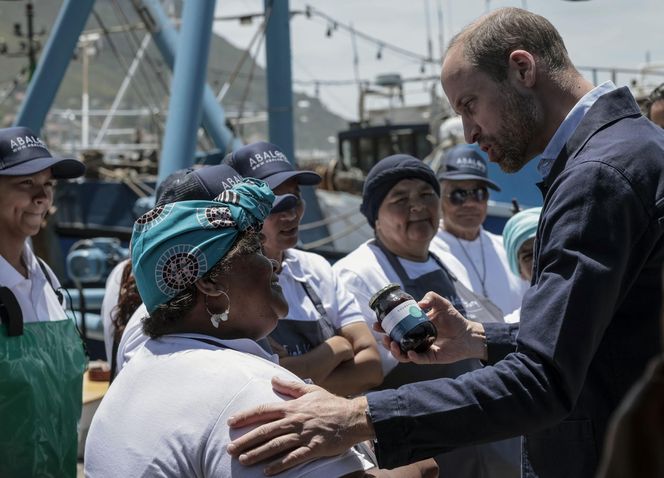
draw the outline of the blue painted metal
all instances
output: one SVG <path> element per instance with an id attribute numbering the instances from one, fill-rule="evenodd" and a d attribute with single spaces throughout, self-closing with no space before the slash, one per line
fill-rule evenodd
<path id="1" fill-rule="evenodd" d="M 180 35 L 172 25 L 170 20 L 163 10 L 159 0 L 134 0 L 135 5 L 142 14 L 143 20 L 150 30 L 153 38 L 163 58 L 170 69 L 174 69 L 176 54 Z M 219 150 L 223 152 L 240 147 L 241 143 L 225 125 L 225 113 L 223 108 L 217 101 L 215 95 L 209 85 L 205 84 L 203 94 L 203 103 L 202 122 L 203 126 Z M 190 161 L 187 166 L 191 165 L 193 161 L 193 155 Z"/>
<path id="2" fill-rule="evenodd" d="M 266 49 L 266 64 L 269 140 L 280 147 L 290 161 L 296 163 L 294 147 L 292 75 L 291 68 L 290 17 L 289 0 L 264 0 L 264 7 L 267 24 L 265 41 Z M 315 222 L 322 219 L 322 213 L 314 191 L 312 187 L 302 187 L 302 194 L 307 206 L 303 218 L 303 223 Z M 327 237 L 329 234 L 326 225 L 312 230 L 301 231 L 301 240 L 306 243 Z"/>
<path id="3" fill-rule="evenodd" d="M 38 64 L 27 90 L 26 96 L 13 124 L 29 127 L 38 135 L 59 88 L 77 44 L 78 39 L 86 23 L 94 4 L 96 0 L 66 0 L 61 8 Z"/>
<path id="4" fill-rule="evenodd" d="M 265 15 L 268 20 L 265 39 L 266 51 L 267 99 L 268 103 L 269 137 L 271 142 L 278 144 L 288 159 L 294 162 L 293 105 L 291 61 L 290 26 L 289 0 L 264 0 Z"/>
<path id="5" fill-rule="evenodd" d="M 205 84 L 215 0 L 184 1 L 182 22 L 176 54 L 166 126 L 159 169 L 159 180 L 161 181 L 174 171 L 190 166 L 193 162 L 196 148 L 196 136 L 201 117 L 203 93 Z"/>

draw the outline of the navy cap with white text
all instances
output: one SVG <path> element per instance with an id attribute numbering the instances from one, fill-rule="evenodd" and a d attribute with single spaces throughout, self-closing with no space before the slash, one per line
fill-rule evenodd
<path id="1" fill-rule="evenodd" d="M 459 145 L 452 148 L 446 152 L 444 164 L 441 171 L 437 174 L 438 180 L 479 180 L 485 182 L 488 187 L 497 191 L 501 190 L 499 186 L 493 181 L 488 178 L 488 169 L 486 159 L 481 155 L 476 146 L 472 145 Z"/>
<path id="2" fill-rule="evenodd" d="M 85 171 L 85 165 L 77 159 L 57 157 L 52 156 L 41 139 L 25 126 L 0 129 L 0 175 L 13 176 L 31 175 L 50 168 L 55 179 L 69 179 L 82 176 Z"/>

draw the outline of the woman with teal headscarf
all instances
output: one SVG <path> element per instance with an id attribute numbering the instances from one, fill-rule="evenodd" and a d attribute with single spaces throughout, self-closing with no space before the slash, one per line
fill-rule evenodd
<path id="1" fill-rule="evenodd" d="M 526 209 L 517 213 L 508 220 L 503 231 L 503 241 L 510 269 L 513 273 L 530 283 L 532 278 L 533 258 L 533 251 L 536 233 L 541 212 L 541 207 Z M 520 308 L 505 317 L 505 321 L 509 323 L 518 322 L 520 319 Z"/>
<path id="2" fill-rule="evenodd" d="M 238 435 L 228 429 L 227 420 L 236 411 L 244 407 L 286 399 L 273 392 L 271 378 L 277 376 L 298 380 L 296 376 L 279 366 L 277 356 L 268 354 L 255 342 L 270 333 L 288 309 L 275 273 L 276 264 L 261 253 L 260 229 L 271 208 L 274 196 L 269 187 L 260 180 L 248 179 L 224 192 L 213 201 L 183 201 L 154 208 L 136 221 L 131 241 L 132 261 L 137 287 L 149 314 L 143 323 L 143 331 L 151 337 L 117 377 L 94 416 L 86 442 L 85 459 L 86 476 L 102 477 L 131 476 L 236 476 L 241 465 L 226 452 L 226 445 Z M 354 451 L 303 465 L 286 476 L 306 476 L 311 469 L 321 476 L 342 476 L 372 466 Z M 263 476 L 261 466 L 242 468 L 242 476 Z"/>

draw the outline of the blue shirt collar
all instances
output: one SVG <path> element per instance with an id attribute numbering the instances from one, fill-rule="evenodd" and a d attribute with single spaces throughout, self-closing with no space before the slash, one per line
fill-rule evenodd
<path id="1" fill-rule="evenodd" d="M 573 133 L 587 112 L 593 105 L 599 97 L 616 89 L 616 87 L 611 81 L 607 81 L 596 87 L 583 96 L 571 110 L 561 124 L 543 152 L 540 157 L 540 161 L 538 165 L 538 171 L 544 179 L 549 175 L 554 162 Z"/>

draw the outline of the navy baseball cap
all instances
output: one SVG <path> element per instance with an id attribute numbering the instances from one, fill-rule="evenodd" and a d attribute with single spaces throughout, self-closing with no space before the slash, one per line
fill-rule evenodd
<path id="1" fill-rule="evenodd" d="M 196 169 L 190 168 L 176 171 L 164 179 L 157 189 L 156 194 L 156 206 L 176 202 L 192 200 L 213 200 L 224 191 L 243 181 L 243 177 L 226 163 L 221 165 L 205 166 Z M 291 194 L 287 194 L 276 197 L 274 203 L 275 207 L 279 200 L 279 206 L 285 210 L 294 207 L 298 201 L 297 197 Z"/>
<path id="2" fill-rule="evenodd" d="M 488 169 L 486 159 L 481 155 L 476 146 L 472 145 L 459 145 L 450 149 L 445 155 L 445 161 L 442 169 L 437 176 L 439 180 L 479 180 L 485 182 L 488 187 L 497 191 L 501 190 L 497 184 L 488 178 Z"/>
<path id="3" fill-rule="evenodd" d="M 55 179 L 69 179 L 82 176 L 85 171 L 85 165 L 77 159 L 56 157 L 52 156 L 41 139 L 37 136 L 27 127 L 0 128 L 0 175 L 15 176 L 31 175 L 50 168 Z"/>
<path id="4" fill-rule="evenodd" d="M 278 146 L 267 142 L 257 142 L 242 147 L 226 156 L 223 162 L 231 166 L 243 177 L 251 177 L 264 180 L 269 186 L 273 190 L 286 181 L 292 178 L 296 178 L 299 185 L 318 185 L 322 178 L 314 171 L 296 170 Z"/>

